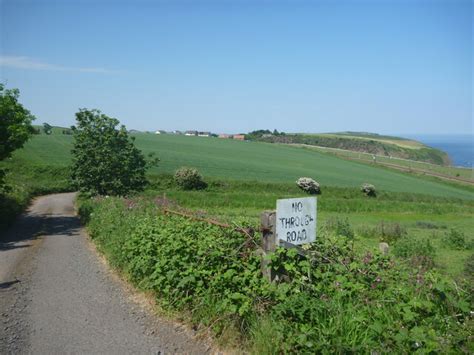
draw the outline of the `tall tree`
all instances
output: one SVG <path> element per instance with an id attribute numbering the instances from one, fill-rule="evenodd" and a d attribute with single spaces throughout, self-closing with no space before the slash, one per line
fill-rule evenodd
<path id="1" fill-rule="evenodd" d="M 21 148 L 28 139 L 34 133 L 34 129 L 30 123 L 36 118 L 18 101 L 19 95 L 19 89 L 5 89 L 5 85 L 0 83 L 0 161 L 10 157 L 12 152 L 17 149 Z M 5 183 L 6 170 L 0 168 L 0 196 L 8 191 L 8 187 Z"/>
<path id="2" fill-rule="evenodd" d="M 76 115 L 77 124 L 73 129 L 74 140 L 72 152 L 73 157 L 72 174 L 72 180 L 81 191 L 88 192 L 94 195 L 125 195 L 131 192 L 142 190 L 147 182 L 145 175 L 147 164 L 145 157 L 139 149 L 135 147 L 134 138 L 129 136 L 125 126 L 116 127 L 121 123 L 116 119 L 109 117 L 97 110 L 81 109 Z M 157 159 L 152 162 L 156 163 Z"/>
<path id="3" fill-rule="evenodd" d="M 13 151 L 22 147 L 29 137 L 34 133 L 34 129 L 31 124 L 35 117 L 18 101 L 19 97 L 19 89 L 5 89 L 4 84 L 0 84 L 0 161 L 10 156 Z"/>

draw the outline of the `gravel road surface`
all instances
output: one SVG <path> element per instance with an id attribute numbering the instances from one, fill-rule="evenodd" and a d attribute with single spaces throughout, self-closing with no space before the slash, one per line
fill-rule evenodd
<path id="1" fill-rule="evenodd" d="M 0 354 L 21 353 L 50 354 L 66 353 L 109 354 L 166 354 L 170 353 L 201 354 L 210 352 L 209 347 L 193 339 L 193 333 L 182 327 L 157 317 L 139 303 L 135 302 L 130 292 L 111 273 L 93 250 L 75 214 L 73 205 L 75 194 L 69 193 L 44 196 L 36 199 L 28 211 L 20 217 L 8 232 L 0 238 Z"/>

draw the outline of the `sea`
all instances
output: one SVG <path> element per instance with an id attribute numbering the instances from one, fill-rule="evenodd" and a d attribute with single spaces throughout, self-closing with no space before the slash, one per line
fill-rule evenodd
<path id="1" fill-rule="evenodd" d="M 447 153 L 451 159 L 453 165 L 456 166 L 471 168 L 474 166 L 474 134 L 443 135 L 410 135 L 404 134 L 405 137 L 417 140 L 428 146 L 439 149 Z"/>

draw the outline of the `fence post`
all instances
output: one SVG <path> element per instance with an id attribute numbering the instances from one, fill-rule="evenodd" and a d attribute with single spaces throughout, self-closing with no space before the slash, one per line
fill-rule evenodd
<path id="1" fill-rule="evenodd" d="M 270 261 L 266 259 L 266 255 L 273 253 L 276 249 L 277 245 L 276 234 L 276 211 L 264 211 L 261 216 L 262 243 L 263 255 L 262 254 L 261 268 L 263 276 L 269 281 L 271 282 L 275 279 L 276 275 L 275 271 L 273 271 L 269 265 Z"/>

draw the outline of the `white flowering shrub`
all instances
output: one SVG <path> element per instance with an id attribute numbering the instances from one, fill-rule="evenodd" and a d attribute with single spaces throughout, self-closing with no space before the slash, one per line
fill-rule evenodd
<path id="1" fill-rule="evenodd" d="M 361 191 L 368 196 L 375 197 L 376 195 L 376 190 L 374 185 L 366 183 L 364 183 L 361 187 Z"/>
<path id="2" fill-rule="evenodd" d="M 300 177 L 296 182 L 297 186 L 301 189 L 309 194 L 320 194 L 321 192 L 320 188 L 320 184 L 313 179 L 308 177 Z"/>

